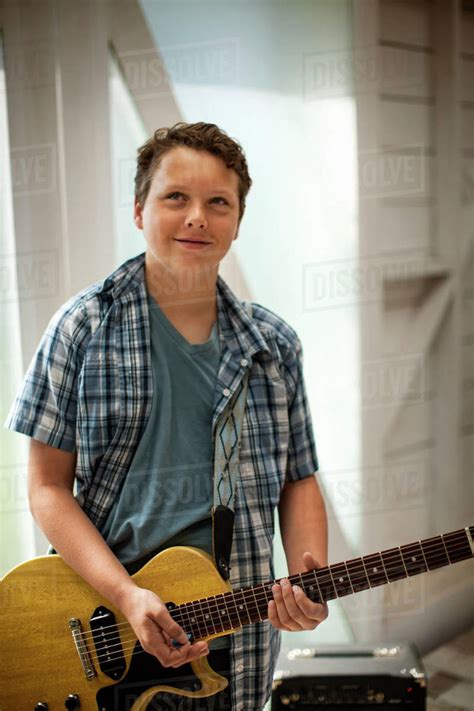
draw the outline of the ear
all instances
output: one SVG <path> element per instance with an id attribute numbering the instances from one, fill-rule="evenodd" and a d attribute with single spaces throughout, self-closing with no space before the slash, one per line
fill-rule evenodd
<path id="1" fill-rule="evenodd" d="M 143 219 L 142 208 L 139 202 L 135 196 L 134 205 L 134 221 L 138 229 L 143 229 Z"/>

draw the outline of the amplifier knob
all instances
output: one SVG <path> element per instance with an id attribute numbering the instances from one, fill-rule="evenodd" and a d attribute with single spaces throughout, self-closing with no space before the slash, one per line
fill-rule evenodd
<path id="1" fill-rule="evenodd" d="M 300 697 L 299 693 L 292 693 L 290 696 L 290 700 L 293 702 L 295 702 L 299 701 Z"/>
<path id="2" fill-rule="evenodd" d="M 383 692 L 379 692 L 375 694 L 375 700 L 378 702 L 383 702 L 385 697 L 384 693 Z"/>
<path id="3" fill-rule="evenodd" d="M 287 696 L 282 696 L 281 695 L 280 700 L 283 705 L 289 705 L 290 701 L 290 698 Z"/>

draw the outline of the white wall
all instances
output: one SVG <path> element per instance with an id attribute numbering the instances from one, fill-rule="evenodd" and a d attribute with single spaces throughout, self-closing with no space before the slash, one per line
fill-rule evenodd
<path id="1" fill-rule="evenodd" d="M 329 496 L 334 492 L 331 483 L 334 471 L 343 472 L 346 486 L 359 477 L 359 354 L 356 304 L 333 309 L 326 296 L 328 260 L 353 260 L 357 258 L 356 169 L 355 107 L 350 94 L 315 99 L 311 67 L 321 52 L 350 49 L 352 27 L 349 3 L 344 0 L 308 2 L 212 2 L 171 4 L 160 0 L 141 0 L 141 5 L 166 67 L 183 120 L 214 122 L 242 144 L 248 159 L 253 184 L 238 239 L 233 248 L 252 299 L 278 312 L 297 330 L 303 342 L 306 381 L 311 405 L 318 453 Z M 336 512 L 340 521 L 331 520 L 331 558 L 334 563 L 357 549 L 358 516 L 343 501 Z M 332 624 L 318 631 L 318 640 L 347 638 L 334 604 Z M 221 273 L 237 291 L 231 263 L 221 265 Z M 285 574 L 281 550 L 277 550 L 277 574 Z M 339 524 L 343 526 L 348 541 L 338 535 Z"/>

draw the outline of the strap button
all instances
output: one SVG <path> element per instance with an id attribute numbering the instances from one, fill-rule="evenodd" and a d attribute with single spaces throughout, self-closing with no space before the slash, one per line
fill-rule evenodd
<path id="1" fill-rule="evenodd" d="M 223 391 L 223 395 L 227 397 L 230 395 L 230 390 L 227 388 L 226 387 Z"/>
<path id="2" fill-rule="evenodd" d="M 243 358 L 242 360 L 241 358 L 240 365 L 244 367 L 248 365 L 248 360 L 245 358 Z"/>

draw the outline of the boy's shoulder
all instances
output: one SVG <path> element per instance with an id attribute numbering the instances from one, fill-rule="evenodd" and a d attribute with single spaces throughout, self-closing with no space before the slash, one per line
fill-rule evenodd
<path id="1" fill-rule="evenodd" d="M 259 329 L 263 335 L 276 340 L 279 345 L 287 349 L 296 349 L 299 345 L 299 338 L 294 328 L 282 317 L 272 310 L 258 303 L 250 302 L 252 307 L 252 317 L 256 322 Z"/>
<path id="2" fill-rule="evenodd" d="M 98 322 L 104 316 L 104 312 L 110 308 L 111 301 L 123 294 L 132 281 L 136 285 L 140 284 L 137 274 L 144 264 L 144 253 L 130 259 L 118 266 L 115 270 L 105 277 L 87 286 L 72 296 L 60 306 L 51 319 L 48 328 L 55 328 L 59 326 L 66 330 L 73 331 L 81 326 L 94 329 L 94 323 Z"/>

